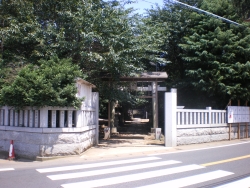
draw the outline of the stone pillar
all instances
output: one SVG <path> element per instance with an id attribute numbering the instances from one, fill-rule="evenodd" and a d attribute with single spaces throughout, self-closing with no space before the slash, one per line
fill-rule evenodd
<path id="1" fill-rule="evenodd" d="M 23 110 L 20 110 L 19 113 L 19 126 L 24 126 L 23 115 Z"/>
<path id="2" fill-rule="evenodd" d="M 177 100 L 177 90 L 175 89 L 171 89 L 171 92 L 166 92 L 165 95 L 165 116 L 164 114 L 165 120 L 165 147 L 175 147 L 177 144 L 177 135 L 176 118 Z"/>
<path id="3" fill-rule="evenodd" d="M 68 127 L 71 128 L 72 126 L 72 120 L 73 114 L 72 116 L 73 112 L 72 110 L 68 110 L 68 118 L 67 116 L 68 123 Z"/>
<path id="4" fill-rule="evenodd" d="M 115 109 L 116 103 L 117 102 L 113 101 L 111 103 L 111 133 L 116 133 L 117 131 L 117 127 L 115 127 Z"/>
<path id="5" fill-rule="evenodd" d="M 48 108 L 46 107 L 42 108 L 40 110 L 40 128 L 48 128 Z"/>
<path id="6" fill-rule="evenodd" d="M 24 110 L 24 127 L 28 127 L 28 110 Z"/>
<path id="7" fill-rule="evenodd" d="M 10 120 L 9 124 L 11 124 L 8 126 L 14 126 L 14 110 L 12 109 L 10 109 Z"/>
<path id="8" fill-rule="evenodd" d="M 93 98 L 92 103 L 93 101 L 93 105 L 95 108 L 94 121 L 94 125 L 96 125 L 96 131 L 95 133 L 96 145 L 100 144 L 99 143 L 99 93 L 97 92 L 93 92 Z"/>
<path id="9" fill-rule="evenodd" d="M 82 112 L 82 110 L 77 110 L 76 112 L 76 116 L 75 119 L 76 117 L 75 123 L 76 121 L 76 127 L 82 127 L 87 125 L 88 121 L 88 117 L 86 117 L 86 120 L 83 115 L 84 115 Z M 85 114 L 88 115 L 88 113 Z M 85 121 L 83 121 L 84 118 Z"/>
<path id="10" fill-rule="evenodd" d="M 51 126 L 52 128 L 56 128 L 56 110 L 51 110 Z"/>
<path id="11" fill-rule="evenodd" d="M 14 124 L 15 126 L 19 126 L 18 115 L 18 111 L 14 110 Z"/>
<path id="12" fill-rule="evenodd" d="M 153 117 L 152 115 L 153 119 L 153 128 L 158 128 L 158 99 L 157 82 L 152 82 L 152 111 Z"/>
<path id="13" fill-rule="evenodd" d="M 0 126 L 4 126 L 4 109 L 1 109 L 0 112 Z"/>
<path id="14" fill-rule="evenodd" d="M 7 106 L 5 106 L 4 109 L 5 113 L 4 111 L 4 126 L 8 126 L 9 124 L 9 110 Z"/>
<path id="15" fill-rule="evenodd" d="M 31 108 L 31 110 L 29 110 L 29 127 L 34 127 L 34 112 Z"/>
<path id="16" fill-rule="evenodd" d="M 63 128 L 64 126 L 65 112 L 64 110 L 60 110 L 60 128 Z"/>
<path id="17" fill-rule="evenodd" d="M 34 113 L 34 127 L 38 128 L 39 126 L 39 110 L 35 110 Z"/>

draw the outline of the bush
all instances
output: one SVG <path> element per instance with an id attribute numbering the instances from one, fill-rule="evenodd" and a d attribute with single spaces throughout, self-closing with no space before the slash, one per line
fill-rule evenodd
<path id="1" fill-rule="evenodd" d="M 1 104 L 4 105 L 15 107 L 16 109 L 20 109 L 26 106 L 38 107 L 49 106 L 72 107 L 79 108 L 83 99 L 76 98 L 77 89 L 75 85 L 75 78 L 83 76 L 78 66 L 72 63 L 71 59 L 61 59 L 61 60 L 55 57 L 50 60 L 40 60 L 38 65 L 34 65 L 30 64 L 23 68 L 18 74 L 13 83 L 8 86 L 3 87 L 1 91 L 0 100 Z"/>

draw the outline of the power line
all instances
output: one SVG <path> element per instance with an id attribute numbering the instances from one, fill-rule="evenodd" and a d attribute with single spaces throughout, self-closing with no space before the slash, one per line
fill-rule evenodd
<path id="1" fill-rule="evenodd" d="M 155 5 L 156 4 L 145 0 L 142 0 L 142 1 L 153 4 Z"/>
<path id="2" fill-rule="evenodd" d="M 215 17 L 224 21 L 238 26 L 242 26 L 242 25 L 238 23 L 233 21 L 217 15 L 203 10 L 195 7 L 193 6 L 188 5 L 184 3 L 174 0 L 171 1 L 175 1 L 174 2 L 179 4 L 190 8 L 195 10 L 199 12 L 201 12 L 208 15 Z"/>

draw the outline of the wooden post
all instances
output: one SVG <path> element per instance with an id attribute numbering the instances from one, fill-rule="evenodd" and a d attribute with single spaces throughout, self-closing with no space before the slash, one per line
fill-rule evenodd
<path id="1" fill-rule="evenodd" d="M 108 103 L 108 126 L 110 129 L 110 109 L 111 111 L 110 106 L 110 100 Z"/>
<path id="2" fill-rule="evenodd" d="M 229 125 L 229 139 L 231 142 L 231 122 Z M 229 106 L 231 106 L 231 100 L 230 98 L 228 105 Z"/>
<path id="3" fill-rule="evenodd" d="M 245 133 L 247 139 L 248 137 L 248 123 L 246 121 L 246 125 L 244 126 L 246 126 L 245 131 L 246 129 L 246 135 Z M 245 106 L 248 106 L 248 101 L 246 101 L 245 104 Z"/>
<path id="4" fill-rule="evenodd" d="M 240 123 L 238 123 L 238 139 L 240 139 Z M 240 106 L 240 100 L 238 100 L 238 106 Z"/>
<path id="5" fill-rule="evenodd" d="M 238 139 L 240 139 L 240 123 L 238 123 Z"/>
<path id="6" fill-rule="evenodd" d="M 246 123 L 246 138 L 248 138 L 248 123 Z"/>
<path id="7" fill-rule="evenodd" d="M 231 122 L 229 125 L 229 139 L 231 142 Z"/>

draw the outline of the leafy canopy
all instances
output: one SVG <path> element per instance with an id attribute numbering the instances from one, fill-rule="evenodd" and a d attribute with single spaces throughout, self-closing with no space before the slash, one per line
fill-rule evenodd
<path id="1" fill-rule="evenodd" d="M 72 64 L 71 59 L 60 59 L 55 57 L 47 61 L 45 60 L 40 60 L 37 65 L 30 64 L 26 66 L 20 71 L 12 84 L 3 88 L 1 91 L 0 100 L 1 104 L 4 105 L 12 106 L 18 109 L 22 108 L 26 106 L 38 107 L 47 106 L 76 107 L 80 107 L 82 99 L 76 98 L 76 92 L 77 92 L 75 79 L 83 74 L 79 70 L 79 66 Z"/>

